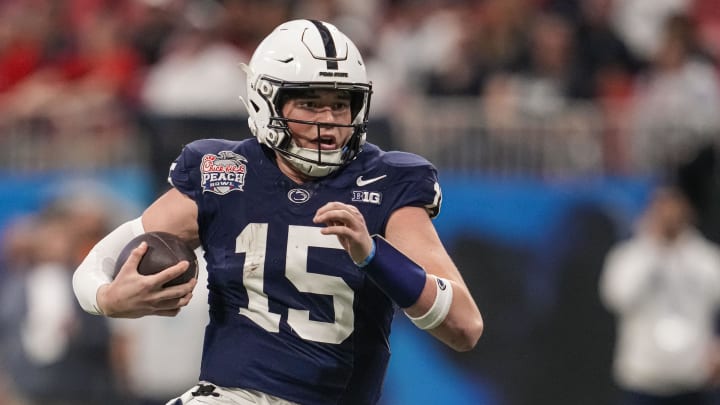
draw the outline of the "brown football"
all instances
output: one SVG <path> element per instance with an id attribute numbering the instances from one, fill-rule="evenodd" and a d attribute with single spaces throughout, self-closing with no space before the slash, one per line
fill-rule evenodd
<path id="1" fill-rule="evenodd" d="M 129 256 L 132 250 L 139 246 L 142 241 L 146 241 L 148 248 L 138 266 L 138 273 L 145 275 L 149 275 L 157 273 L 186 259 L 190 264 L 186 272 L 174 279 L 164 284 L 163 287 L 167 287 L 184 283 L 197 276 L 197 258 L 192 248 L 177 236 L 166 232 L 147 232 L 132 239 L 123 249 L 119 255 L 115 266 L 114 273 L 116 275 Z"/>

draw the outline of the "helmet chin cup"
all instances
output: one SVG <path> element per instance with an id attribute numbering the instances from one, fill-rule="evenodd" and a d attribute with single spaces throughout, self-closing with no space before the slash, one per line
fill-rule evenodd
<path id="1" fill-rule="evenodd" d="M 334 172 L 342 166 L 342 149 L 335 150 L 319 151 L 321 156 L 320 161 L 325 163 L 317 163 L 317 161 L 312 161 L 318 156 L 318 150 L 306 148 L 302 148 L 296 145 L 294 141 L 291 141 L 286 153 L 282 153 L 282 156 L 293 166 L 302 173 L 311 177 L 324 177 Z"/>
<path id="2" fill-rule="evenodd" d="M 314 177 L 320 177 L 331 173 L 338 168 L 354 159 L 360 151 L 365 138 L 372 87 L 367 77 L 364 63 L 358 49 L 348 37 L 331 24 L 308 20 L 293 20 L 280 25 L 261 42 L 254 53 L 248 65 L 240 65 L 246 74 L 247 96 L 245 103 L 249 116 L 248 120 L 250 129 L 260 142 L 275 150 L 301 172 Z M 286 120 L 281 114 L 280 95 L 286 90 L 336 90 L 349 92 L 352 98 L 353 118 L 351 124 L 353 131 L 350 140 L 343 149 L 335 151 L 301 150 L 292 141 Z"/>

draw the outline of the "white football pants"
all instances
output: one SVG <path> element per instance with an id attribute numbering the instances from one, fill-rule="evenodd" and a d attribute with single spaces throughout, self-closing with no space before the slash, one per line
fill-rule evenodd
<path id="1" fill-rule="evenodd" d="M 234 388 L 224 388 L 205 382 L 201 382 L 177 398 L 169 401 L 166 405 L 300 405 L 277 397 L 253 390 Z"/>

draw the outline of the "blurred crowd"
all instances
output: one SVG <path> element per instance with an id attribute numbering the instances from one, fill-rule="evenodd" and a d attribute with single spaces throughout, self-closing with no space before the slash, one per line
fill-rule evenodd
<path id="1" fill-rule="evenodd" d="M 16 219 L 4 233 L 2 251 L 2 278 L 0 282 L 0 356 L 0 394 L 3 403 L 36 404 L 100 404 L 107 397 L 110 405 L 116 389 L 109 354 L 110 333 L 105 320 L 87 315 L 78 310 L 72 291 L 71 279 L 73 269 L 92 247 L 112 227 L 111 218 L 99 200 L 82 196 L 51 201 L 37 213 Z"/>
<path id="2" fill-rule="evenodd" d="M 96 243 L 107 233 L 136 212 L 132 205 L 97 184 L 84 182 L 80 184 L 65 184 L 63 192 L 47 197 L 38 210 L 12 220 L 0 235 L 0 379 L 0 405 L 160 405 L 197 382 L 204 326 L 208 321 L 207 290 L 199 287 L 193 302 L 174 318 L 110 319 L 87 314 L 77 304 L 72 288 L 72 272 Z M 206 284 L 206 274 L 201 270 L 198 281 Z M 201 251 L 197 252 L 200 266 L 205 266 Z"/>
<path id="3" fill-rule="evenodd" d="M 485 100 L 484 116 L 489 126 L 502 128 L 521 121 L 557 116 L 577 102 L 590 102 L 603 112 L 612 159 L 626 162 L 625 156 L 656 142 L 657 132 L 671 132 L 662 141 L 673 147 L 678 138 L 674 133 L 696 135 L 720 128 L 720 84 L 718 80 L 720 47 L 720 8 L 714 0 L 375 0 L 358 2 L 347 0 L 49 0 L 5 0 L 0 3 L 0 133 L 70 140 L 90 135 L 96 143 L 112 148 L 116 139 L 134 133 L 133 122 L 127 118 L 136 112 L 175 116 L 236 117 L 245 115 L 237 98 L 244 92 L 244 78 L 237 66 L 248 59 L 259 40 L 281 21 L 294 18 L 313 18 L 331 22 L 350 35 L 363 52 L 374 87 L 372 118 L 393 117 L 412 107 L 413 96 L 465 96 Z M 633 128 L 633 140 L 619 139 L 627 135 L 611 131 L 613 127 Z"/>

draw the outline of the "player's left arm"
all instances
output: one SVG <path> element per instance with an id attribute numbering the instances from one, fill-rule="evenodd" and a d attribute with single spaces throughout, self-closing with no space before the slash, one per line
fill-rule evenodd
<path id="1" fill-rule="evenodd" d="M 455 350 L 462 351 L 470 350 L 475 346 L 483 331 L 483 322 L 481 314 L 458 269 L 444 247 L 425 208 L 407 206 L 396 210 L 389 219 L 386 230 L 386 238 L 394 247 L 420 266 L 429 275 L 433 275 L 451 283 L 452 295 L 450 306 L 446 316 L 438 326 L 427 331 Z M 407 315 L 414 318 L 421 317 L 429 311 L 435 302 L 439 289 L 434 277 L 427 277 L 421 294 L 414 304 L 404 309 Z"/>
<path id="2" fill-rule="evenodd" d="M 476 344 L 483 330 L 483 320 L 473 299 L 457 268 L 443 246 L 425 208 L 408 206 L 397 209 L 391 216 L 386 227 L 385 238 L 369 236 L 363 216 L 356 207 L 338 202 L 330 202 L 318 210 L 314 222 L 327 225 L 320 232 L 337 236 L 341 244 L 359 267 L 359 271 L 365 271 L 388 296 L 401 306 L 414 323 L 459 352 L 471 350 Z M 438 281 L 451 284 L 441 290 Z"/>

